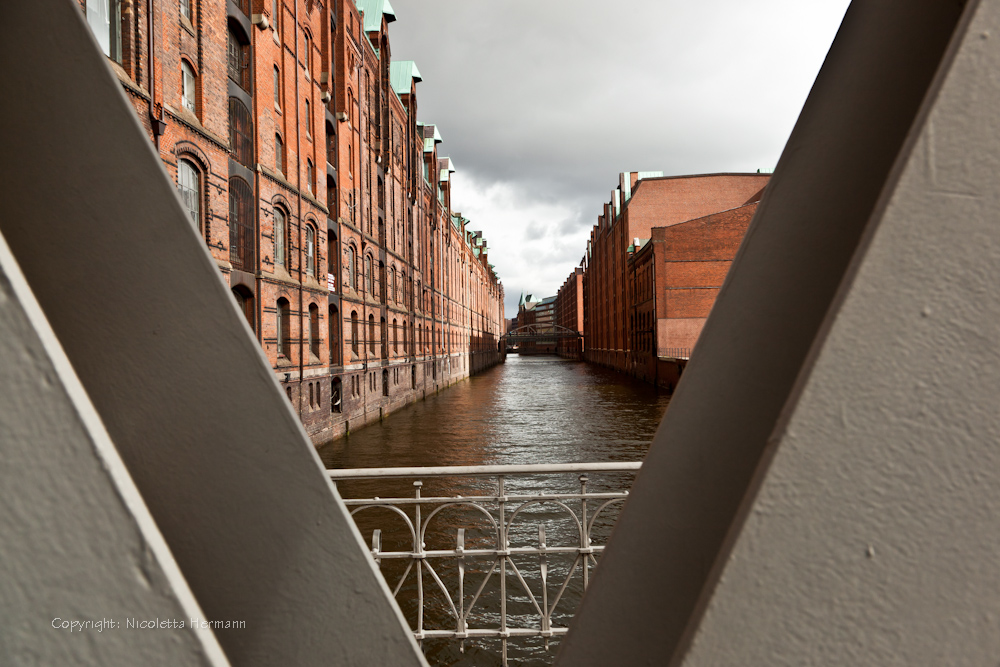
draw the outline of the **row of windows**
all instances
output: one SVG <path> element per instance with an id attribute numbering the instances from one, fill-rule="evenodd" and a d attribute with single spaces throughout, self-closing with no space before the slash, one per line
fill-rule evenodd
<path id="1" fill-rule="evenodd" d="M 254 248 L 256 236 L 254 217 L 252 188 L 242 178 L 234 177 L 229 181 L 230 199 L 229 221 L 230 225 L 230 260 L 234 268 L 250 272 L 256 269 Z M 207 237 L 201 221 L 201 203 L 203 190 L 201 172 L 197 165 L 190 159 L 182 158 L 178 162 L 177 184 L 183 204 L 194 225 Z M 288 268 L 289 230 L 287 223 L 287 215 L 281 207 L 274 207 L 274 260 L 276 265 Z M 316 276 L 318 262 L 317 229 L 308 223 L 305 228 L 305 261 L 306 275 Z"/>
<path id="2" fill-rule="evenodd" d="M 277 350 L 279 356 L 290 360 L 292 341 L 290 331 L 291 321 L 290 306 L 288 300 L 280 297 L 277 302 L 276 314 Z M 319 310 L 316 304 L 309 304 L 308 329 L 308 339 L 310 355 L 318 359 L 320 354 L 319 315 Z"/>
<path id="3" fill-rule="evenodd" d="M 405 274 L 397 274 L 395 267 L 391 267 L 386 275 L 385 295 L 389 301 L 399 303 L 404 301 L 404 292 Z M 374 297 L 379 296 L 374 279 L 374 267 L 372 255 L 366 254 L 364 260 L 364 287 L 366 292 Z M 356 251 L 353 245 L 349 244 L 346 249 L 347 259 L 347 275 L 349 288 L 357 291 Z"/>

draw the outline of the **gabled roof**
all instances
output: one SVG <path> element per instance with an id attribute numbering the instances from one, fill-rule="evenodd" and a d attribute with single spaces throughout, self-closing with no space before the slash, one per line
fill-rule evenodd
<path id="1" fill-rule="evenodd" d="M 412 90 L 412 83 L 423 81 L 420 73 L 414 61 L 394 61 L 390 63 L 390 83 L 393 90 L 399 95 L 410 94 Z"/>
<path id="2" fill-rule="evenodd" d="M 384 15 L 387 22 L 392 22 L 396 20 L 395 13 L 389 1 L 390 0 L 355 0 L 357 8 L 364 13 L 364 32 L 376 32 L 381 30 L 381 20 Z"/>

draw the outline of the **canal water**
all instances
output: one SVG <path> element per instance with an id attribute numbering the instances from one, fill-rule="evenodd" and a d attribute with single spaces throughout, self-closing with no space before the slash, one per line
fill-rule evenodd
<path id="1" fill-rule="evenodd" d="M 350 468 L 642 461 L 670 397 L 664 391 L 594 365 L 548 356 L 508 356 L 505 363 L 457 384 L 319 450 L 327 468 Z M 537 525 L 544 525 L 549 546 L 574 544 L 578 530 L 560 507 L 530 506 L 511 529 L 510 545 L 538 546 Z M 493 548 L 496 536 L 475 512 L 455 510 L 443 511 L 427 529 L 426 549 L 454 549 L 458 527 L 466 528 L 466 548 Z M 423 648 L 432 665 L 501 665 L 499 640 L 483 639 L 461 643 L 456 640 L 426 640 Z M 469 603 L 481 580 L 487 582 L 468 627 L 498 627 L 500 606 L 496 572 L 488 579 L 489 562 L 466 562 L 465 604 Z M 573 568 L 573 557 L 549 557 L 548 595 L 550 604 L 567 575 L 574 574 L 553 616 L 553 625 L 566 626 L 582 595 L 582 567 Z M 376 527 L 383 531 L 382 551 L 410 549 L 411 536 L 402 521 L 385 510 L 373 509 L 360 512 L 355 518 L 367 543 Z M 343 498 L 414 497 L 413 480 L 359 480 L 338 483 Z M 507 480 L 507 493 L 579 493 L 578 475 L 545 475 Z M 496 479 L 425 479 L 421 496 L 487 495 L 496 493 Z M 559 639 L 553 639 L 548 649 L 540 638 L 509 640 L 510 665 L 550 665 Z M 455 628 L 443 592 L 434 597 L 435 583 L 425 574 L 425 627 Z M 538 627 L 539 618 L 526 594 L 508 604 L 508 621 L 511 626 Z M 397 599 L 412 628 L 416 619 L 416 577 L 412 570 L 404 579 Z M 632 473 L 599 473 L 589 475 L 590 491 L 628 489 Z M 516 563 L 527 585 L 542 599 L 539 557 L 526 555 Z M 594 544 L 603 544 L 610 532 L 619 502 L 595 522 Z M 435 563 L 454 601 L 457 597 L 457 563 Z M 405 571 L 405 560 L 386 560 L 381 565 L 388 584 L 394 589 Z M 508 572 L 508 588 L 522 585 Z"/>

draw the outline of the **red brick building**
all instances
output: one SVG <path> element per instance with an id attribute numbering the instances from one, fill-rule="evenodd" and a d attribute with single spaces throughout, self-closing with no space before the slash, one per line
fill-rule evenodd
<path id="1" fill-rule="evenodd" d="M 573 271 L 559 289 L 556 299 L 556 324 L 563 328 L 583 334 L 584 330 L 583 314 L 584 310 L 583 306 L 584 296 L 583 283 L 584 269 L 581 265 Z M 561 338 L 557 340 L 557 354 L 566 358 L 582 359 L 583 351 L 583 339 Z"/>
<path id="2" fill-rule="evenodd" d="M 639 246 L 632 248 L 627 260 L 631 310 L 628 317 L 633 337 L 630 342 L 632 374 L 647 381 L 656 382 L 664 369 L 658 367 L 660 359 L 685 359 L 689 358 L 757 207 L 757 200 L 739 207 L 668 227 L 653 227 L 651 239 L 641 240 Z"/>
<path id="3" fill-rule="evenodd" d="M 489 262 L 482 233 L 467 230 L 468 221 L 450 210 L 451 161 L 439 154 L 440 134 L 435 126 L 417 122 L 417 67 L 410 61 L 392 62 L 388 26 L 396 17 L 386 0 L 79 0 L 84 15 L 179 191 L 182 201 L 311 438 L 321 444 L 503 359 L 503 287 Z"/>
<path id="4" fill-rule="evenodd" d="M 681 352 L 692 348 L 746 227 L 739 228 L 739 220 L 753 216 L 742 208 L 749 201 L 756 201 L 771 175 L 767 174 L 715 174 L 695 176 L 664 177 L 658 172 L 621 173 L 619 184 L 591 232 L 583 267 L 585 359 L 654 381 L 656 358 L 668 356 L 687 357 Z M 714 214 L 723 215 L 723 220 L 697 221 Z"/>

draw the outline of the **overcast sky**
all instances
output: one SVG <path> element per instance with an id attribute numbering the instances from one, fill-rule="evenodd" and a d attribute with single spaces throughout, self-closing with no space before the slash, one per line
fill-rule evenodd
<path id="1" fill-rule="evenodd" d="M 554 295 L 583 256 L 589 232 L 622 171 L 662 171 L 668 175 L 773 169 L 847 8 L 849 0 L 637 0 L 624 3 L 584 0 L 391 0 L 398 20 L 389 27 L 393 60 L 415 60 L 424 79 L 417 87 L 419 121 L 437 124 L 444 141 L 438 150 L 455 163 L 452 205 L 484 232 L 490 247 L 489 257 L 505 286 L 507 317 L 514 316 L 521 291 L 540 297 Z"/>

